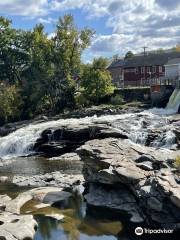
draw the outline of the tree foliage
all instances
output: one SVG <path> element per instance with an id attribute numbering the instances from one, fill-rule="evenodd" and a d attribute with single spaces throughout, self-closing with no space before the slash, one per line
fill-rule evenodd
<path id="1" fill-rule="evenodd" d="M 23 118 L 27 118 L 32 117 L 36 114 L 42 113 L 46 111 L 57 113 L 65 107 L 72 107 L 74 103 L 75 83 L 74 78 L 80 74 L 81 64 L 81 55 L 84 49 L 88 47 L 90 43 L 93 31 L 87 28 L 80 30 L 77 28 L 74 22 L 73 16 L 69 15 L 65 15 L 64 17 L 60 17 L 56 26 L 54 38 L 49 38 L 44 29 L 44 25 L 40 24 L 36 25 L 31 31 L 19 30 L 12 27 L 11 21 L 3 17 L 0 17 L 0 80 L 4 86 L 0 85 L 1 95 L 0 103 L 1 107 L 1 114 L 0 118 L 4 121 L 11 119 L 16 118 L 16 113 L 12 113 L 18 109 L 12 108 L 11 101 L 16 102 L 20 95 L 20 101 L 21 111 L 17 113 Z M 5 92 L 8 95 L 7 102 L 2 103 Z M 8 103 L 7 112 L 4 111 Z"/>
<path id="2" fill-rule="evenodd" d="M 94 59 L 93 63 L 88 65 L 84 66 L 82 77 L 82 81 L 81 86 L 83 87 L 84 91 L 84 95 L 87 96 L 96 103 L 98 103 L 101 98 L 112 93 L 114 89 L 113 85 L 112 84 L 112 79 L 110 73 L 106 69 L 108 63 L 107 59 L 103 58 L 97 58 L 99 59 Z"/>
<path id="3" fill-rule="evenodd" d="M 132 51 L 128 51 L 125 55 L 124 59 L 126 60 L 131 59 L 132 59 L 134 55 Z"/>
<path id="4" fill-rule="evenodd" d="M 0 122 L 1 124 L 12 120 L 18 120 L 20 116 L 20 111 L 22 104 L 20 93 L 20 90 L 14 85 L 9 85 L 7 86 L 2 83 L 0 83 Z"/>

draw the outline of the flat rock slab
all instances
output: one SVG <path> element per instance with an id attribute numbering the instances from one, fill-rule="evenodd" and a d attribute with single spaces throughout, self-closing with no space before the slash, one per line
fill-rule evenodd
<path id="1" fill-rule="evenodd" d="M 84 182 L 84 178 L 82 174 L 71 174 L 73 175 L 67 174 L 62 174 L 61 172 L 57 171 L 58 172 L 47 173 L 43 175 L 39 174 L 39 175 L 28 176 L 22 175 L 18 175 L 14 176 L 12 182 L 17 185 L 19 186 L 23 186 L 42 187 L 53 186 L 63 188 L 72 187 L 76 185 L 82 184 Z"/>
<path id="2" fill-rule="evenodd" d="M 37 222 L 34 219 L 32 215 L 18 215 L 7 212 L 0 212 L 0 224 L 1 222 L 0 229 L 0 239 L 7 240 L 15 240 L 34 239 L 35 231 L 35 227 L 37 226 Z"/>
<path id="3" fill-rule="evenodd" d="M 51 204 L 68 199 L 72 194 L 68 192 L 66 192 L 59 188 L 54 187 L 42 188 L 44 187 L 35 189 L 28 191 L 32 194 L 32 198 L 35 200 L 42 201 L 40 202 Z"/>
<path id="4" fill-rule="evenodd" d="M 14 199 L 12 201 L 8 196 L 4 195 L 0 195 L 1 200 L 0 201 L 0 207 L 4 210 L 8 212 L 16 214 L 20 214 L 20 210 L 23 205 L 27 202 L 33 199 L 34 200 L 36 200 L 40 202 L 52 205 L 52 204 L 60 201 L 67 200 L 72 194 L 68 192 L 63 191 L 62 188 L 54 187 L 39 187 L 41 188 L 36 188 L 20 194 Z"/>

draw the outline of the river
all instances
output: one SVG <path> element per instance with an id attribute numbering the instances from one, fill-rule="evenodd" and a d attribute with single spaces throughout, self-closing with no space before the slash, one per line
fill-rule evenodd
<path id="1" fill-rule="evenodd" d="M 7 176 L 11 178 L 17 174 L 29 176 L 48 173 L 55 171 L 59 171 L 65 174 L 81 174 L 83 166 L 82 161 L 71 161 L 67 160 L 60 161 L 52 160 L 34 152 L 33 146 L 40 137 L 43 131 L 50 128 L 54 129 L 61 128 L 65 126 L 89 125 L 106 124 L 117 131 L 127 135 L 130 141 L 135 144 L 152 146 L 152 147 L 164 149 L 167 153 L 170 149 L 177 150 L 176 136 L 173 130 L 175 128 L 169 123 L 178 115 L 167 115 L 168 111 L 153 109 L 148 111 L 144 111 L 139 113 L 115 115 L 109 115 L 98 117 L 96 116 L 77 119 L 61 119 L 54 121 L 49 121 L 36 124 L 31 124 L 15 131 L 6 136 L 0 138 L 0 157 L 2 164 L 0 171 L 0 176 Z M 38 223 L 38 228 L 34 240 L 55 240 L 59 239 L 64 240 L 103 240 L 130 239 L 128 236 L 132 224 L 127 220 L 127 216 L 121 213 L 115 213 L 108 210 L 104 211 L 89 207 L 83 199 L 82 186 L 73 190 L 73 194 L 69 201 L 60 203 L 54 206 L 41 209 L 36 209 L 37 202 L 31 201 L 24 205 L 20 212 L 27 215 L 30 211 L 34 216 Z M 14 197 L 19 193 L 30 188 L 26 187 L 18 187 L 11 183 L 0 183 L 0 194 L 7 194 Z M 62 214 L 66 217 L 62 221 L 46 216 L 49 213 Z M 154 132 L 158 133 L 156 137 L 148 144 L 149 138 Z M 52 141 L 52 131 L 49 137 L 49 141 Z M 67 190 L 72 192 L 72 188 Z"/>

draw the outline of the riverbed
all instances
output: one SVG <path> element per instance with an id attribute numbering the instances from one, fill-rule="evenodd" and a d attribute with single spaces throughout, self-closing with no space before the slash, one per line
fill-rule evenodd
<path id="1" fill-rule="evenodd" d="M 36 208 L 41 203 L 33 200 L 28 201 L 21 209 L 21 214 L 32 214 L 38 223 L 36 234 L 33 240 L 55 240 L 59 239 L 80 240 L 104 240 L 127 239 L 135 239 L 134 230 L 139 223 L 132 223 L 127 212 L 119 210 L 119 211 L 103 207 L 98 207 L 89 205 L 83 196 L 88 192 L 88 188 L 81 177 L 84 173 L 84 161 L 78 157 L 78 150 L 88 141 L 99 139 L 103 141 L 107 139 L 123 139 L 122 144 L 125 140 L 134 149 L 144 146 L 152 152 L 152 150 L 160 151 L 166 156 L 179 152 L 179 115 L 166 115 L 163 111 L 152 110 L 138 113 L 87 117 L 78 119 L 59 119 L 59 120 L 27 125 L 8 135 L 0 138 L 0 156 L 1 160 L 0 175 L 4 179 L 0 184 L 0 194 L 6 194 L 13 198 L 19 194 L 33 188 L 41 186 L 52 186 L 63 187 L 64 190 L 72 193 L 71 198 L 66 201 L 56 203 L 51 206 Z M 33 148 L 36 143 L 42 144 L 40 150 Z M 56 174 L 58 180 L 51 173 Z M 148 159 L 148 155 L 146 155 L 146 164 Z M 56 218 L 62 215 L 62 219 Z M 159 170 L 156 165 L 155 171 Z M 71 177 L 72 181 L 68 181 Z"/>

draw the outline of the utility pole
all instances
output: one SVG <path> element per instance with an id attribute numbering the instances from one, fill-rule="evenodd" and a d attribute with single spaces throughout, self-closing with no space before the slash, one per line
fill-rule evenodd
<path id="1" fill-rule="evenodd" d="M 149 48 L 145 46 L 141 47 L 143 48 L 144 58 L 144 67 L 143 65 L 144 69 L 144 79 L 146 82 L 146 74 L 145 63 L 146 49 Z"/>
<path id="2" fill-rule="evenodd" d="M 142 47 L 143 49 L 144 57 L 146 54 L 146 49 L 149 47 L 144 46 Z"/>

